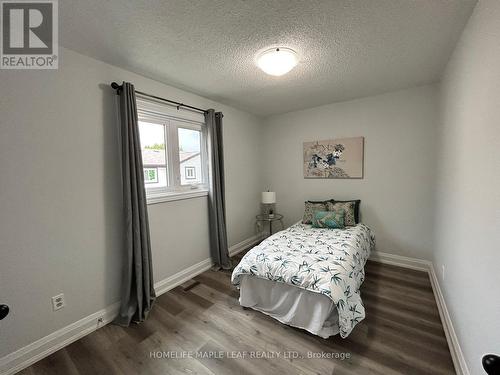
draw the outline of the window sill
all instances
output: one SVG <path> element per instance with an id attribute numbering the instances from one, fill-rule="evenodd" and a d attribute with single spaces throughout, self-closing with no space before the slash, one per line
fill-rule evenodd
<path id="1" fill-rule="evenodd" d="M 171 192 L 153 195 L 149 195 L 147 198 L 147 205 L 155 204 L 172 201 L 196 198 L 206 196 L 208 196 L 208 189 L 196 189 L 194 190 Z"/>

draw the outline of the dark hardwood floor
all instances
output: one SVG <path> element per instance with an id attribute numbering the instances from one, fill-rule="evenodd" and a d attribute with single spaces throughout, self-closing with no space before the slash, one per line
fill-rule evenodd
<path id="1" fill-rule="evenodd" d="M 298 329 L 288 327 L 261 313 L 240 307 L 238 302 L 239 292 L 230 285 L 230 273 L 209 271 L 159 297 L 154 309 L 146 323 L 125 329 L 114 325 L 108 325 L 70 345 L 22 371 L 22 375 L 137 374 L 377 374 L 383 375 L 404 374 L 451 374 L 455 373 L 428 276 L 424 273 L 369 261 L 366 267 L 366 280 L 362 288 L 362 296 L 366 309 L 367 318 L 358 325 L 346 340 L 337 336 L 325 340 Z"/>

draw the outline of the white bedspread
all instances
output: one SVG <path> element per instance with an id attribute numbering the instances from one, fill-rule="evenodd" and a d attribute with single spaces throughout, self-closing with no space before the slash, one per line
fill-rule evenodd
<path id="1" fill-rule="evenodd" d="M 332 300 L 338 312 L 339 320 L 339 329 L 341 337 L 347 337 L 354 327 L 358 323 L 365 317 L 365 311 L 360 296 L 359 289 L 364 279 L 364 266 L 374 244 L 374 239 L 368 227 L 362 223 L 345 229 L 333 229 L 313 228 L 309 225 L 299 223 L 273 235 L 249 251 L 234 270 L 232 276 L 232 283 L 239 287 L 243 276 L 252 276 L 276 282 L 281 282 L 324 295 Z"/>

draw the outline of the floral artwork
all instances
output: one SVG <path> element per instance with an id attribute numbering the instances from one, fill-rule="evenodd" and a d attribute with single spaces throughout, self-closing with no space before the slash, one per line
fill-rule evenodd
<path id="1" fill-rule="evenodd" d="M 356 137 L 354 138 L 349 138 L 308 142 L 304 142 L 303 146 L 304 160 L 304 178 L 363 178 L 363 169 L 364 137 Z"/>

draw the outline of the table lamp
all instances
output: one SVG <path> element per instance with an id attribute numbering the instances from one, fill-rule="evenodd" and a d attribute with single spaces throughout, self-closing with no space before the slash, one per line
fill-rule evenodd
<path id="1" fill-rule="evenodd" d="M 277 193 L 268 191 L 266 192 L 262 192 L 262 197 L 261 202 L 264 206 L 267 213 L 270 218 L 274 218 L 274 205 L 276 202 L 276 194 Z"/>

